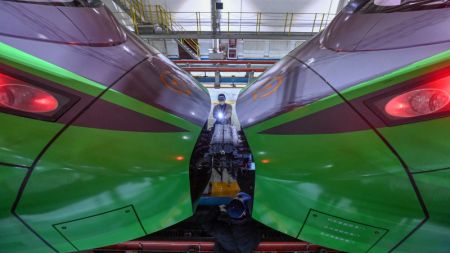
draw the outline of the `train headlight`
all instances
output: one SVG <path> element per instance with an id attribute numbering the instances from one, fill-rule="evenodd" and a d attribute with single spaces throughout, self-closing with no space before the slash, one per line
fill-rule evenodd
<path id="1" fill-rule="evenodd" d="M 4 74 L 0 74 L 0 111 L 3 112 L 31 118 L 51 121 L 55 120 L 72 106 L 76 102 L 77 98 L 64 92 L 39 84 L 32 83 Z"/>
<path id="2" fill-rule="evenodd" d="M 407 82 L 399 88 L 375 97 L 367 101 L 370 108 L 388 125 L 395 125 L 409 123 L 436 118 L 443 117 L 450 113 L 450 69 L 445 69 L 440 71 L 416 78 Z"/>

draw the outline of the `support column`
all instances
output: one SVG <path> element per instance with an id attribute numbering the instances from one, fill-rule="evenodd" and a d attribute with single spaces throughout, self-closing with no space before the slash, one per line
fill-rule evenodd
<path id="1" fill-rule="evenodd" d="M 215 0 L 211 0 L 211 29 L 213 36 L 213 53 L 217 53 L 219 48 L 219 43 L 217 38 L 216 40 L 217 33 L 219 29 L 218 28 L 220 27 L 220 23 L 216 21 L 218 21 L 218 13 L 216 9 L 216 3 L 219 1 Z"/>
<path id="2" fill-rule="evenodd" d="M 220 73 L 221 72 L 217 71 L 215 73 L 215 80 L 214 87 L 216 88 L 220 88 Z"/>
<path id="3" fill-rule="evenodd" d="M 221 16 L 221 12 L 223 8 L 223 3 L 219 0 L 211 0 L 211 24 L 212 24 L 211 28 L 213 40 L 212 38 L 213 45 L 212 52 L 209 57 L 212 59 L 223 59 L 223 55 L 220 51 L 220 40 L 216 38 L 220 30 Z"/>

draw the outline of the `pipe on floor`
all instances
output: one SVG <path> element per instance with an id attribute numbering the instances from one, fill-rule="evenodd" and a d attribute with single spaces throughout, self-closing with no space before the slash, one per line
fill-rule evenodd
<path id="1" fill-rule="evenodd" d="M 96 249 L 99 251 L 118 251 L 116 250 L 128 251 L 132 250 L 139 251 L 154 251 L 159 252 L 163 251 L 188 252 L 214 252 L 214 242 L 210 241 L 131 241 Z M 261 242 L 260 244 L 254 252 L 316 252 L 322 248 L 317 245 L 313 245 L 306 242 Z M 331 253 L 336 251 L 325 251 L 323 252 Z"/>

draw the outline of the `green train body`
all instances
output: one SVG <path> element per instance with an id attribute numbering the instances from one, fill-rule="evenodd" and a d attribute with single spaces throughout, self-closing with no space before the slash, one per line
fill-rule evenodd
<path id="1" fill-rule="evenodd" d="M 242 91 L 238 99 L 237 112 L 256 162 L 256 174 L 253 219 L 301 240 L 348 252 L 450 252 L 450 181 L 450 107 L 449 102 L 450 86 L 449 43 L 423 44 L 398 36 L 394 31 L 408 37 L 401 29 L 415 27 L 421 35 L 431 33 L 423 39 L 437 39 L 437 27 L 419 27 L 413 19 L 401 22 L 395 19 L 398 13 L 366 14 L 354 10 L 356 4 L 347 7 L 325 31 L 291 53 L 266 72 L 253 84 Z M 369 41 L 364 33 L 373 22 L 367 19 L 379 15 L 381 22 L 374 27 L 379 33 L 376 41 Z M 447 13 L 449 9 L 438 9 L 403 14 L 407 16 Z M 363 39 L 359 44 L 353 44 L 353 39 Z M 353 23 L 362 26 L 351 30 Z M 407 43 L 402 47 L 393 47 L 400 43 Z"/>
<path id="2" fill-rule="evenodd" d="M 144 44 L 117 24 L 111 13 L 103 6 L 92 8 L 63 7 L 1 1 L 0 6 L 2 19 L 5 11 L 13 11 L 20 7 L 31 9 L 28 16 L 17 15 L 19 20 L 11 20 L 19 27 L 21 17 L 30 20 L 49 12 L 55 14 L 46 16 L 48 40 L 0 35 L 0 182 L 2 193 L 0 197 L 0 252 L 71 252 L 104 246 L 137 238 L 160 230 L 190 217 L 193 213 L 189 181 L 189 165 L 192 151 L 209 114 L 211 100 L 206 90 L 168 59 Z M 82 17 L 90 18 L 102 26 L 78 27 L 82 29 L 107 29 L 105 37 L 92 37 L 88 42 L 70 43 L 64 39 L 73 39 L 70 28 L 57 36 L 58 42 L 52 39 L 52 26 L 64 28 L 65 23 L 54 23 L 58 12 L 72 12 Z M 59 104 L 54 111 L 38 112 L 40 103 L 47 103 L 49 98 L 40 98 L 34 88 L 56 99 Z M 29 105 L 21 101 L 21 96 L 32 101 Z M 109 38 L 115 32 L 119 32 L 118 38 Z M 104 43 L 100 47 L 94 43 Z"/>

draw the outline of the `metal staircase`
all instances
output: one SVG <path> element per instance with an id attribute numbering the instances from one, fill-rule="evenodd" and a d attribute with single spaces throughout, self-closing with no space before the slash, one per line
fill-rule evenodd
<path id="1" fill-rule="evenodd" d="M 199 53 L 195 52 L 191 48 L 186 42 L 183 42 L 183 40 L 186 41 L 186 39 L 175 39 L 178 45 L 188 54 L 194 59 L 199 60 L 201 60 L 200 56 L 199 58 Z M 191 41 L 193 41 L 192 39 Z M 193 43 L 195 43 L 194 41 Z"/>

